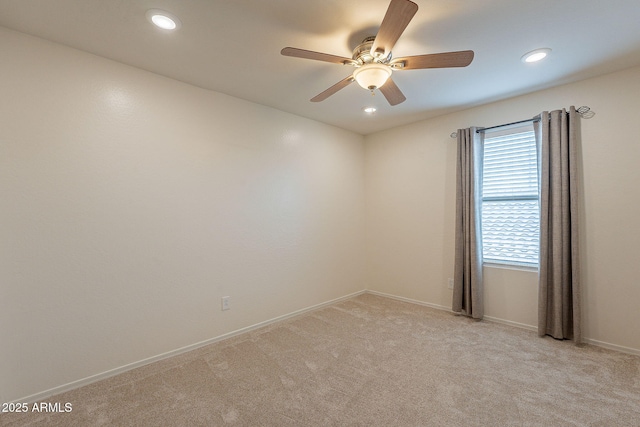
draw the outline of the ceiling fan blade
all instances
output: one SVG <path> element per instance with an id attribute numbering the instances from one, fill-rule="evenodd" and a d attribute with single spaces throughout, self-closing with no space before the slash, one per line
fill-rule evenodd
<path id="1" fill-rule="evenodd" d="M 405 101 L 407 99 L 402 92 L 394 82 L 390 77 L 379 89 L 392 107 Z"/>
<path id="2" fill-rule="evenodd" d="M 392 0 L 384 17 L 371 49 L 371 55 L 378 58 L 383 58 L 389 55 L 393 47 L 417 11 L 419 5 L 409 0 Z"/>
<path id="3" fill-rule="evenodd" d="M 314 102 L 320 102 L 344 88 L 354 81 L 355 81 L 354 77 L 351 75 L 332 86 L 316 96 L 309 101 Z"/>
<path id="4" fill-rule="evenodd" d="M 321 61 L 345 65 L 355 63 L 354 59 L 323 53 L 290 47 L 286 47 L 281 50 L 281 55 L 287 56 L 308 59 Z"/>
<path id="5" fill-rule="evenodd" d="M 400 70 L 405 69 L 447 68 L 452 67 L 466 67 L 471 63 L 474 57 L 474 53 L 471 49 L 465 51 L 461 51 L 421 55 L 398 58 L 394 58 L 389 64 L 392 68 Z"/>

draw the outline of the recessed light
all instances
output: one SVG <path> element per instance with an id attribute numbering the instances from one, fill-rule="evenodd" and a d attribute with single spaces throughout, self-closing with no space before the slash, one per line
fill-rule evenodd
<path id="1" fill-rule="evenodd" d="M 522 56 L 521 60 L 525 63 L 530 63 L 537 62 L 543 59 L 548 56 L 548 55 L 551 51 L 551 49 L 547 48 L 540 48 L 542 49 L 537 49 L 527 53 L 526 54 Z"/>
<path id="2" fill-rule="evenodd" d="M 181 24 L 180 20 L 174 15 L 168 12 L 162 10 L 156 9 L 151 9 L 146 12 L 146 16 L 149 21 L 158 27 L 165 30 L 171 31 L 180 28 Z"/>
<path id="3" fill-rule="evenodd" d="M 365 113 L 369 114 L 373 114 L 378 110 L 374 107 L 364 107 L 363 110 Z"/>

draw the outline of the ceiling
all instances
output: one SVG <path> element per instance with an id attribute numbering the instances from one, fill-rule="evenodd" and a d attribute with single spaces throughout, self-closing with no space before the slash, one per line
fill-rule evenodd
<path id="1" fill-rule="evenodd" d="M 374 96 L 354 83 L 320 103 L 311 103 L 309 99 L 351 74 L 352 67 L 282 56 L 279 50 L 289 46 L 349 57 L 354 47 L 367 36 L 376 34 L 390 0 L 0 0 L 0 26 L 40 37 L 181 81 L 357 132 L 366 134 L 490 102 L 626 68 L 640 64 L 640 3 L 636 0 L 415 0 L 420 8 L 393 49 L 394 57 L 463 50 L 475 50 L 474 61 L 466 68 L 407 70 L 394 71 L 393 79 L 408 99 L 403 103 L 392 108 L 379 92 Z M 179 17 L 183 27 L 171 34 L 155 28 L 146 20 L 145 13 L 150 8 L 164 9 Z M 551 56 L 537 64 L 524 64 L 520 59 L 525 52 L 544 47 L 552 48 Z M 361 108 L 374 104 L 379 110 L 373 115 L 366 115 Z"/>

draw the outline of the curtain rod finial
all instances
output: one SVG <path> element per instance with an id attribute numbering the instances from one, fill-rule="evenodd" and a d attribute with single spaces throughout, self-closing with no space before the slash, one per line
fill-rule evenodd
<path id="1" fill-rule="evenodd" d="M 593 117 L 595 114 L 588 106 L 582 106 L 578 108 L 577 107 L 576 111 L 581 117 L 585 119 L 589 119 Z"/>
<path id="2" fill-rule="evenodd" d="M 457 132 L 452 132 L 450 135 L 451 138 L 457 138 Z"/>

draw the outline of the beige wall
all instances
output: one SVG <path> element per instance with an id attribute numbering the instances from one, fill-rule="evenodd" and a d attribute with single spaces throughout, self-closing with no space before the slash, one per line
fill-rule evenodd
<path id="1" fill-rule="evenodd" d="M 640 286 L 636 283 L 640 273 L 640 196 L 639 139 L 630 128 L 638 122 L 637 95 L 640 91 L 640 67 L 474 108 L 368 136 L 366 140 L 366 187 L 368 284 L 370 289 L 451 308 L 451 292 L 446 285 L 447 278 L 453 277 L 453 219 L 455 208 L 455 141 L 448 136 L 455 130 L 473 125 L 488 126 L 529 118 L 544 110 L 586 105 L 596 112 L 594 119 L 582 120 L 582 188 L 580 217 L 584 316 L 584 334 L 588 340 L 640 353 Z M 529 326 L 537 326 L 537 276 L 535 272 L 500 269 L 485 267 L 485 309 L 488 317 Z"/>
<path id="2" fill-rule="evenodd" d="M 364 146 L 362 136 L 279 111 L 201 89 L 31 37 L 0 29 L 0 202 L 0 402 L 18 399 L 189 345 L 362 290 L 365 286 L 363 279 Z M 231 310 L 221 312 L 221 296 L 231 296 Z"/>

